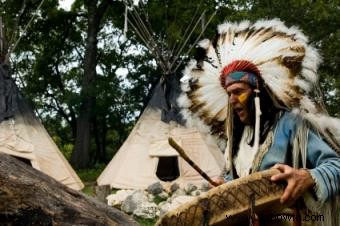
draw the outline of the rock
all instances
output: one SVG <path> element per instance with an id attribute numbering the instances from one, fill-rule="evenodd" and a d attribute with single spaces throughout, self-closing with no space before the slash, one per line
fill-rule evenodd
<path id="1" fill-rule="evenodd" d="M 209 182 L 203 181 L 205 182 L 202 182 L 200 189 L 201 191 L 205 191 L 204 192 L 209 190 Z"/>
<path id="2" fill-rule="evenodd" d="M 159 208 L 168 203 L 170 202 L 168 201 L 163 201 L 159 203 L 158 206 Z"/>
<path id="3" fill-rule="evenodd" d="M 198 190 L 194 190 L 196 191 L 193 191 L 189 194 L 192 196 L 198 196 L 202 193 Z"/>
<path id="4" fill-rule="evenodd" d="M 175 183 L 173 183 L 170 188 L 171 193 L 173 193 L 178 189 L 180 188 L 179 184 Z"/>
<path id="5" fill-rule="evenodd" d="M 148 200 L 149 202 L 153 202 L 153 201 L 155 197 L 153 194 L 148 194 L 150 193 L 147 194 Z"/>
<path id="6" fill-rule="evenodd" d="M 171 187 L 172 183 L 170 182 L 164 182 L 163 184 L 162 182 L 163 190 L 164 191 L 169 194 L 169 193 L 173 193 L 171 191 Z"/>
<path id="7" fill-rule="evenodd" d="M 133 215 L 143 218 L 148 219 L 153 219 L 161 214 L 160 213 L 158 206 L 154 203 L 146 202 L 142 202 L 140 206 L 138 206 L 136 210 L 133 211 Z"/>
<path id="8" fill-rule="evenodd" d="M 197 190 L 197 186 L 193 185 L 195 184 L 188 183 L 185 188 L 185 192 L 188 194 L 192 193 L 193 191 Z"/>
<path id="9" fill-rule="evenodd" d="M 159 194 L 157 196 L 163 200 L 167 200 L 169 198 L 169 194 L 164 191 Z"/>
<path id="10" fill-rule="evenodd" d="M 148 193 L 155 195 L 156 195 L 162 192 L 163 190 L 163 188 L 160 182 L 156 182 L 156 183 L 150 185 L 150 187 L 149 185 L 147 189 Z"/>
<path id="11" fill-rule="evenodd" d="M 181 195 L 183 196 L 179 196 L 175 197 L 172 201 L 167 202 L 163 202 L 159 204 L 160 214 L 160 216 L 162 216 L 168 212 L 173 210 L 182 205 L 194 199 L 194 197 L 185 195 Z"/>
<path id="12" fill-rule="evenodd" d="M 109 195 L 106 197 L 107 203 L 110 206 L 112 206 L 120 208 L 120 207 L 125 199 L 135 191 L 131 190 L 120 190 L 113 194 Z"/>
<path id="13" fill-rule="evenodd" d="M 182 189 L 180 188 L 178 189 L 172 194 L 171 199 L 173 199 L 178 196 L 185 196 L 186 194 L 186 192 Z"/>
<path id="14" fill-rule="evenodd" d="M 148 198 L 142 190 L 139 190 L 135 191 L 124 200 L 121 206 L 121 210 L 125 212 L 130 214 L 134 212 L 142 203 L 148 201 Z"/>
<path id="15" fill-rule="evenodd" d="M 194 199 L 195 197 L 184 195 L 186 196 L 179 196 L 175 198 L 171 201 L 172 207 L 176 207 L 175 206 L 177 207 Z"/>
<path id="16" fill-rule="evenodd" d="M 171 204 L 168 202 L 162 202 L 157 206 L 159 206 L 160 216 L 161 217 L 167 213 L 167 211 L 168 213 L 171 207 Z"/>

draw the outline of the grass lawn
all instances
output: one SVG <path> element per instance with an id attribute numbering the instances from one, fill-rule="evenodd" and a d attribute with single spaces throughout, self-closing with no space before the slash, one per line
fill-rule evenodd
<path id="1" fill-rule="evenodd" d="M 94 196 L 95 194 L 96 179 L 98 178 L 100 174 L 103 170 L 105 166 L 106 165 L 101 165 L 96 168 L 92 169 L 87 169 L 77 170 L 77 173 L 80 178 L 84 184 L 85 186 L 82 191 L 84 193 L 90 196 Z"/>

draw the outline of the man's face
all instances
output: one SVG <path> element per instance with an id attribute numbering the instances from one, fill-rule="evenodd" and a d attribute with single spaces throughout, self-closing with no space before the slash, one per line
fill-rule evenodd
<path id="1" fill-rule="evenodd" d="M 241 122 L 245 124 L 250 124 L 250 113 L 248 107 L 248 101 L 249 97 L 252 93 L 252 90 L 249 84 L 241 82 L 237 82 L 239 83 L 230 84 L 232 85 L 228 86 L 226 90 L 228 95 L 230 99 L 229 100 L 234 110 L 238 116 Z"/>

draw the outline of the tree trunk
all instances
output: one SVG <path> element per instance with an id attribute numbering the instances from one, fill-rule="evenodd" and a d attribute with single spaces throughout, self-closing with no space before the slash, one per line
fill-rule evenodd
<path id="1" fill-rule="evenodd" d="M 30 166 L 6 154 L 0 153 L 0 225 L 95 225 L 99 226 L 124 225 L 128 226 L 133 225 L 139 225 L 127 215 L 121 212 L 79 192 L 69 188 Z"/>
<path id="2" fill-rule="evenodd" d="M 90 159 L 90 125 L 91 109 L 93 106 L 93 100 L 88 100 L 84 103 L 82 103 L 82 105 L 80 109 L 80 115 L 78 119 L 77 120 L 77 127 L 75 145 L 74 149 L 71 156 L 71 164 L 74 168 L 79 169 L 81 169 L 88 168 Z"/>
<path id="3" fill-rule="evenodd" d="M 98 163 L 106 163 L 106 140 L 107 128 L 106 123 L 103 119 L 101 123 L 97 118 L 98 117 L 94 117 L 93 124 L 93 129 L 96 146 L 96 151 L 94 161 L 94 163 L 100 162 Z"/>
<path id="4" fill-rule="evenodd" d="M 75 146 L 71 156 L 71 163 L 75 169 L 87 168 L 89 165 L 90 146 L 91 134 L 90 135 L 91 126 L 92 110 L 95 106 L 96 99 L 95 94 L 96 79 L 97 75 L 96 73 L 97 57 L 97 36 L 100 29 L 100 21 L 108 7 L 109 1 L 103 1 L 97 8 L 97 1 L 94 0 L 90 1 L 89 0 L 84 2 L 88 10 L 87 14 L 88 16 L 88 24 L 86 48 L 83 67 L 84 69 L 84 76 L 82 82 L 82 87 L 81 96 L 82 100 L 79 115 L 77 122 L 77 126 Z"/>

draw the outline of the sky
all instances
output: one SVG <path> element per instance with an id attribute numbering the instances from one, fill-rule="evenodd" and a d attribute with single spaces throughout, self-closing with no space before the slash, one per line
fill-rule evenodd
<path id="1" fill-rule="evenodd" d="M 59 3 L 60 7 L 67 11 L 69 11 L 72 4 L 75 0 L 59 0 Z M 140 1 L 138 0 L 135 0 L 133 1 L 135 5 L 136 4 Z M 1 1 L 3 0 L 0 0 Z"/>
<path id="2" fill-rule="evenodd" d="M 74 1 L 75 0 L 59 0 L 59 3 L 60 7 L 64 9 L 65 10 L 69 11 L 71 6 Z"/>

